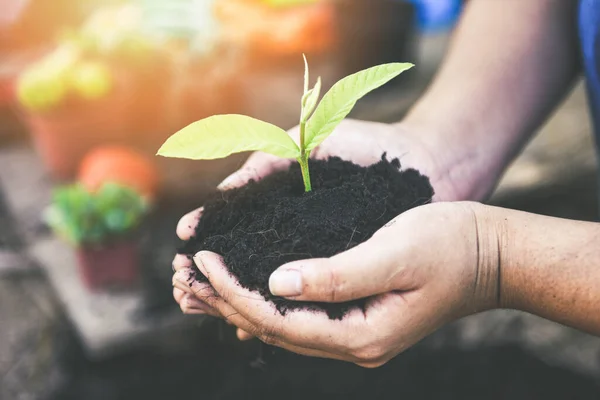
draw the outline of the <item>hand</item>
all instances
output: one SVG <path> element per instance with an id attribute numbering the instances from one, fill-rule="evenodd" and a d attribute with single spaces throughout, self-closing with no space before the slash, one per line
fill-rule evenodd
<path id="1" fill-rule="evenodd" d="M 467 198 L 475 184 L 469 173 L 459 173 L 461 178 L 458 183 L 449 178 L 454 175 L 443 157 L 455 152 L 431 138 L 437 135 L 429 135 L 417 126 L 404 123 L 398 124 L 386 124 L 353 120 L 344 120 L 327 140 L 313 151 L 312 157 L 322 159 L 335 156 L 366 166 L 376 163 L 381 159 L 382 153 L 387 152 L 388 159 L 399 158 L 403 168 L 413 168 L 428 176 L 435 191 L 434 201 L 452 201 Z M 269 154 L 257 152 L 251 155 L 243 167 L 226 179 L 219 187 L 224 190 L 229 188 L 242 186 L 252 179 L 257 180 L 275 171 L 287 168 L 293 160 L 281 159 Z M 187 281 L 190 269 L 195 268 L 192 261 L 181 257 L 176 257 L 173 263 L 173 268 L 176 273 L 173 278 L 175 298 L 185 313 L 208 313 L 214 315 L 217 311 L 201 309 Z M 201 215 L 202 208 L 188 214 L 181 219 L 177 227 L 177 234 L 182 240 L 186 240 L 194 234 L 194 230 Z M 247 339 L 252 336 L 238 330 L 238 338 Z M 297 139 L 299 130 L 293 129 L 290 134 Z M 440 154 L 435 160 L 431 154 Z"/>
<path id="2" fill-rule="evenodd" d="M 449 180 L 449 175 L 446 168 L 441 167 L 431 154 L 445 153 L 447 149 L 435 149 L 421 140 L 424 135 L 419 129 L 406 126 L 405 124 L 387 124 L 354 120 L 344 120 L 328 138 L 319 146 L 312 151 L 311 158 L 320 159 L 326 159 L 332 156 L 336 156 L 363 166 L 369 166 L 380 161 L 383 153 L 387 153 L 388 159 L 399 158 L 403 169 L 413 168 L 430 178 L 432 185 L 435 189 L 435 201 L 447 201 L 460 200 L 462 188 L 456 187 L 455 183 Z M 222 182 L 219 188 L 225 190 L 230 188 L 243 186 L 251 180 L 258 180 L 273 172 L 287 168 L 294 161 L 289 159 L 282 159 L 266 153 L 256 152 L 250 156 L 242 168 L 231 175 Z M 299 129 L 295 128 L 290 131 L 290 135 L 297 141 L 299 136 Z"/>
<path id="3" fill-rule="evenodd" d="M 368 297 L 365 310 L 353 309 L 341 321 L 328 319 L 325 313 L 297 310 L 283 316 L 276 311 L 274 305 L 255 293 L 242 288 L 228 272 L 219 255 L 200 251 L 193 260 L 211 284 L 192 282 L 192 289 L 203 294 L 201 298 L 208 308 L 243 330 L 265 342 L 301 354 L 349 361 L 365 367 L 375 367 L 383 364 L 408 347 L 414 344 L 446 323 L 470 314 L 496 307 L 498 282 L 496 243 L 486 221 L 486 207 L 473 203 L 434 203 L 413 209 L 401 215 L 376 233 L 370 240 L 334 257 L 299 261 L 282 266 L 270 278 L 271 293 L 299 301 L 341 302 Z"/>

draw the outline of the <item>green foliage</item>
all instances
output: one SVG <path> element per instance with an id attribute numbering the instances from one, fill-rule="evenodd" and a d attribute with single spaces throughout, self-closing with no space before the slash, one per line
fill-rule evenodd
<path id="1" fill-rule="evenodd" d="M 44 214 L 46 223 L 52 228 L 55 233 L 73 245 L 80 246 L 102 243 L 131 233 L 140 223 L 147 212 L 147 205 L 143 198 L 135 191 L 127 187 L 112 183 L 105 183 L 97 192 L 92 193 L 79 184 L 68 185 L 57 188 L 53 194 L 53 201 Z"/>
<path id="2" fill-rule="evenodd" d="M 247 151 L 263 151 L 284 158 L 297 158 L 300 153 L 298 146 L 284 130 L 274 125 L 242 115 L 232 114 L 228 115 L 215 115 L 193 123 L 168 138 L 158 151 L 158 155 L 177 158 L 197 159 L 214 159 L 226 157 L 232 154 Z"/>
<path id="3" fill-rule="evenodd" d="M 311 151 L 327 138 L 351 111 L 357 101 L 370 92 L 380 87 L 405 71 L 413 67 L 411 63 L 396 63 L 384 64 L 363 70 L 342 79 L 332 86 L 319 103 L 322 82 L 319 76 L 313 89 L 309 89 L 310 78 L 308 64 L 304 56 L 305 67 L 304 82 L 304 91 L 301 101 L 300 126 L 300 140 L 297 145 L 284 130 L 273 125 L 242 115 L 216 115 L 193 123 L 177 132 L 168 139 L 159 150 L 157 154 L 161 156 L 194 159 L 213 159 L 226 157 L 232 154 L 247 151 L 263 151 L 284 158 L 296 158 L 300 164 L 306 191 L 311 191 L 310 173 L 308 167 L 308 161 Z"/>
<path id="4" fill-rule="evenodd" d="M 370 92 L 380 87 L 405 71 L 413 67 L 411 63 L 392 63 L 377 66 L 355 73 L 340 80 L 326 93 L 308 122 L 307 132 L 303 146 L 308 151 L 312 150 L 325 140 L 351 111 L 357 101 Z"/>
<path id="5" fill-rule="evenodd" d="M 315 87 L 309 90 L 309 70 L 307 61 L 305 56 L 304 59 L 305 65 L 304 88 L 304 93 L 302 97 L 301 104 L 301 112 L 300 123 L 306 123 L 315 109 L 318 103 L 320 95 L 321 89 L 321 78 L 319 77 L 316 82 Z M 301 144 L 305 143 L 301 140 Z"/>

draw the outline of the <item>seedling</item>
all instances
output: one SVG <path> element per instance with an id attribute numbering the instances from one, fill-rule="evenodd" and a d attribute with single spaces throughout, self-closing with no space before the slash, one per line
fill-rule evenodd
<path id="1" fill-rule="evenodd" d="M 299 128 L 300 132 L 299 143 L 295 142 L 286 131 L 272 124 L 246 116 L 234 114 L 224 115 L 215 115 L 195 122 L 175 133 L 162 145 L 157 154 L 161 156 L 199 160 L 224 158 L 232 154 L 248 151 L 262 151 L 284 158 L 294 158 L 300 163 L 306 193 L 312 190 L 308 161 L 312 150 L 322 143 L 335 129 L 350 112 L 359 99 L 388 82 L 414 65 L 409 63 L 392 63 L 375 66 L 348 76 L 335 83 L 319 102 L 321 87 L 321 78 L 317 79 L 315 86 L 309 89 L 309 70 L 307 61 L 304 56 L 305 67 L 303 95 L 301 99 L 301 107 Z"/>

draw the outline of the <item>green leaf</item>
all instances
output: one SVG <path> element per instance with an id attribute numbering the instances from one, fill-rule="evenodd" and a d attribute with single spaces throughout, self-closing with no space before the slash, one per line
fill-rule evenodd
<path id="1" fill-rule="evenodd" d="M 391 63 L 372 67 L 348 76 L 337 82 L 325 95 L 307 124 L 307 129 L 305 139 L 305 146 L 307 151 L 312 150 L 328 137 L 350 112 L 358 100 L 367 94 L 388 82 L 403 72 L 413 67 L 411 63 Z"/>
<path id="2" fill-rule="evenodd" d="M 321 88 L 321 78 L 319 77 L 316 84 L 314 88 L 308 91 L 303 97 L 302 101 L 302 105 L 301 122 L 306 122 L 310 117 L 317 105 L 319 99 Z"/>
<path id="3" fill-rule="evenodd" d="M 305 67 L 304 82 L 304 89 L 303 93 L 305 94 L 308 92 L 309 84 L 309 69 L 307 59 L 305 55 L 306 54 L 303 54 L 303 58 Z"/>
<path id="4" fill-rule="evenodd" d="M 286 131 L 274 125 L 243 115 L 229 114 L 231 115 L 215 115 L 193 123 L 174 134 L 162 145 L 157 154 L 166 157 L 194 159 L 212 159 L 223 158 L 235 153 L 250 151 L 263 151 L 284 158 L 298 158 L 300 154 L 299 148 Z"/>

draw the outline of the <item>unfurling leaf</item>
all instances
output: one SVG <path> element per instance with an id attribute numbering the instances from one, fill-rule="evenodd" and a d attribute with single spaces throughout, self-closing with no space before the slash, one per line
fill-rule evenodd
<path id="1" fill-rule="evenodd" d="M 346 77 L 337 82 L 325 95 L 308 121 L 304 145 L 307 151 L 312 150 L 331 134 L 334 130 L 350 112 L 358 100 L 370 92 L 378 88 L 405 71 L 413 67 L 411 63 L 390 63 L 369 68 Z"/>
<path id="2" fill-rule="evenodd" d="M 250 151 L 263 151 L 284 158 L 298 158 L 300 154 L 300 149 L 286 131 L 276 126 L 244 115 L 232 114 L 228 115 L 215 115 L 190 124 L 173 135 L 162 145 L 157 154 L 165 157 L 184 158 L 197 160 L 204 159 L 214 159 L 223 158 L 235 153 Z"/>
<path id="3" fill-rule="evenodd" d="M 321 90 L 321 78 L 319 77 L 314 88 L 310 90 L 304 95 L 302 99 L 302 103 L 301 122 L 307 122 L 317 105 L 319 98 Z"/>
<path id="4" fill-rule="evenodd" d="M 303 93 L 305 94 L 308 92 L 309 84 L 309 69 L 307 59 L 305 55 L 306 54 L 303 54 L 303 58 L 305 67 L 304 80 L 304 89 Z"/>

